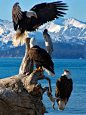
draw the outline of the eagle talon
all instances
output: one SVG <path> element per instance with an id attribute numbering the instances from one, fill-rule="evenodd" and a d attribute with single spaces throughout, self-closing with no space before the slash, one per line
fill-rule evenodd
<path id="1" fill-rule="evenodd" d="M 33 71 L 37 71 L 42 72 L 43 70 L 42 71 L 41 67 L 37 68 Z"/>
<path id="2" fill-rule="evenodd" d="M 36 25 L 32 28 L 37 29 L 38 29 L 38 28 L 41 24 L 41 23 L 37 25 Z"/>
<path id="3" fill-rule="evenodd" d="M 67 103 L 67 98 L 65 98 L 65 103 Z"/>
<path id="4" fill-rule="evenodd" d="M 37 27 L 37 25 L 36 25 L 32 28 L 36 29 Z"/>

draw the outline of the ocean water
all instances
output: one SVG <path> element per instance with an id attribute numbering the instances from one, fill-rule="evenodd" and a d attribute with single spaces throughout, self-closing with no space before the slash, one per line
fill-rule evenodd
<path id="1" fill-rule="evenodd" d="M 73 90 L 70 97 L 68 102 L 64 111 L 60 111 L 58 110 L 58 106 L 56 102 L 55 105 L 55 112 L 52 107 L 52 103 L 47 96 L 46 92 L 44 93 L 43 98 L 43 102 L 45 106 L 47 111 L 49 112 L 44 114 L 47 115 L 79 115 L 83 114 L 81 115 L 86 115 L 86 59 L 53 59 L 55 71 L 56 76 L 55 77 L 49 76 L 45 71 L 45 75 L 51 79 L 52 93 L 53 97 L 55 97 L 55 90 L 56 82 L 61 75 L 62 73 L 63 75 L 63 69 L 69 69 L 72 73 L 73 86 Z M 4 78 L 12 76 L 18 74 L 20 65 L 21 64 L 22 58 L 0 58 L 0 78 Z M 39 80 L 39 84 L 40 82 L 43 87 L 45 86 L 48 86 L 48 81 L 44 80 Z"/>

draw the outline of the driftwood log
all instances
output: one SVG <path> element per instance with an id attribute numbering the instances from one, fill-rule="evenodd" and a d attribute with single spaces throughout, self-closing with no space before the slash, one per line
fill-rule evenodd
<path id="1" fill-rule="evenodd" d="M 46 109 L 43 103 L 42 102 L 42 97 L 44 92 L 47 91 L 47 95 L 53 103 L 52 106 L 54 108 L 55 101 L 54 100 L 51 93 L 52 92 L 51 85 L 51 81 L 48 77 L 44 76 L 44 72 L 43 71 L 41 72 L 33 71 L 33 62 L 31 62 L 29 57 L 28 52 L 30 47 L 29 45 L 30 39 L 26 38 L 26 48 L 25 55 L 22 61 L 20 68 L 19 74 L 8 78 L 0 79 L 0 115 L 44 115 L 45 112 L 46 114 Z M 38 79 L 39 81 L 40 79 L 44 79 L 48 80 L 49 84 L 49 87 L 46 87 L 42 88 L 40 83 L 38 83 Z M 50 52 L 49 47 L 47 50 L 47 52 L 51 55 L 52 52 Z M 48 47 L 50 46 L 46 46 Z"/>
<path id="2" fill-rule="evenodd" d="M 52 40 L 49 34 L 48 35 L 48 30 L 46 28 L 43 33 L 44 38 L 45 42 L 46 50 L 48 54 L 49 52 L 50 57 L 53 51 L 53 45 Z"/>
<path id="3" fill-rule="evenodd" d="M 38 72 L 34 71 L 29 75 L 19 74 L 8 78 L 0 79 L 0 115 L 44 115 L 44 114 L 46 111 L 46 109 L 43 103 L 42 102 L 42 96 L 45 91 L 48 91 L 48 93 L 47 93 L 50 98 L 51 102 L 52 100 L 54 105 L 54 100 L 51 94 L 51 89 L 50 82 L 49 78 L 45 77 L 43 72 Z M 37 81 L 41 79 L 47 79 L 49 82 L 49 88 L 47 87 L 42 88 L 40 83 L 39 85 L 37 82 Z"/>
<path id="4" fill-rule="evenodd" d="M 25 50 L 25 54 L 19 69 L 19 74 L 28 74 L 28 75 L 33 72 L 33 63 L 30 59 L 28 51 L 29 51 L 30 47 L 30 38 L 25 38 L 26 47 Z"/>

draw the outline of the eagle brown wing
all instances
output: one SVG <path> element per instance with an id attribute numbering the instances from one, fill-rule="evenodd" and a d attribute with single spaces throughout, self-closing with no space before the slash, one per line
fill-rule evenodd
<path id="1" fill-rule="evenodd" d="M 21 9 L 19 5 L 18 4 L 20 3 L 15 3 L 12 10 L 12 16 L 14 27 L 15 30 L 17 30 L 19 22 L 22 18 L 22 14 L 23 16 Z"/>
<path id="2" fill-rule="evenodd" d="M 63 99 L 67 98 L 68 101 L 69 98 L 73 88 L 73 84 L 72 79 L 67 79 L 66 77 L 62 77 L 58 79 L 56 83 L 56 87 L 55 96 L 58 97 L 62 98 Z"/>
<path id="3" fill-rule="evenodd" d="M 44 3 L 36 5 L 31 9 L 29 10 L 32 10 L 36 12 L 38 18 L 37 19 L 33 17 L 32 22 L 32 23 L 35 27 L 36 24 L 42 25 L 42 24 L 47 22 L 48 21 L 55 20 L 53 19 L 60 17 L 58 16 L 62 16 L 62 18 L 64 14 L 67 14 L 61 11 L 64 10 L 68 10 L 64 7 L 67 7 L 65 3 L 61 3 L 61 1 L 57 1 L 59 2 L 45 3 Z"/>
<path id="4" fill-rule="evenodd" d="M 62 11 L 64 10 L 68 10 L 64 7 L 67 7 L 66 4 L 61 2 L 62 1 L 56 1 L 58 2 L 47 3 L 43 3 L 35 5 L 34 7 L 29 10 L 31 10 L 35 12 L 36 12 L 37 16 L 37 18 L 33 16 L 30 17 L 32 18 L 27 17 L 27 11 L 23 12 L 21 10 L 20 5 L 19 7 L 18 3 L 15 3 L 12 10 L 12 15 L 14 27 L 15 30 L 19 29 L 18 28 L 19 26 L 19 28 L 22 32 L 22 34 L 25 30 L 29 31 L 33 31 L 37 29 L 35 28 L 37 28 L 41 25 L 48 22 L 49 21 L 55 20 L 54 19 L 59 17 L 60 16 L 64 16 L 62 15 L 67 14 Z"/>
<path id="5" fill-rule="evenodd" d="M 42 67 L 42 66 L 51 71 L 54 73 L 54 65 L 49 54 L 43 49 L 37 46 L 32 48 L 29 50 L 29 55 L 31 60 L 33 60 L 34 64 L 35 62 L 36 68 L 41 67 Z"/>

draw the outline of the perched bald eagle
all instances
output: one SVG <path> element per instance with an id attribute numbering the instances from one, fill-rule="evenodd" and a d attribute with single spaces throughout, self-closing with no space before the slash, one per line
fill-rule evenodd
<path id="1" fill-rule="evenodd" d="M 54 69 L 54 64 L 51 59 L 50 55 L 43 49 L 38 46 L 36 41 L 35 38 L 31 38 L 30 41 L 30 46 L 29 55 L 30 59 L 34 62 L 36 67 L 36 71 L 40 71 L 44 70 L 50 75 L 55 76 Z"/>
<path id="2" fill-rule="evenodd" d="M 15 31 L 17 31 L 17 36 L 13 37 L 12 42 L 14 39 L 18 39 L 14 37 L 19 37 L 18 34 L 20 35 L 21 34 L 24 36 L 22 33 L 26 34 L 24 33 L 26 29 L 26 31 L 35 31 L 36 29 L 37 28 L 41 25 L 48 22 L 49 21 L 55 20 L 53 19 L 60 17 L 58 16 L 62 16 L 67 13 L 62 12 L 64 11 L 62 10 L 67 10 L 66 7 L 67 7 L 65 3 L 62 3 L 62 1 L 58 1 L 56 2 L 48 3 L 44 3 L 38 4 L 33 7 L 28 11 L 21 11 L 21 9 L 19 5 L 18 4 L 20 3 L 15 3 L 12 10 L 12 16 L 14 28 Z"/>
<path id="3" fill-rule="evenodd" d="M 63 73 L 59 79 L 58 79 L 56 83 L 56 87 L 55 96 L 57 99 L 56 98 L 58 105 L 58 110 L 63 111 L 64 110 L 68 100 L 71 94 L 73 87 L 73 82 L 71 78 L 72 74 L 69 70 L 65 70 L 64 68 L 64 75 Z"/>

